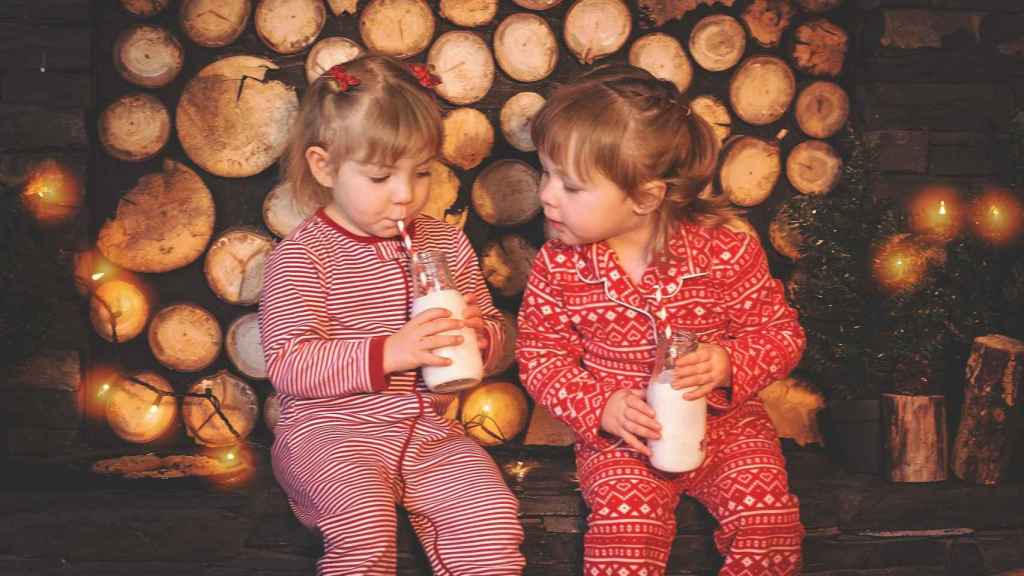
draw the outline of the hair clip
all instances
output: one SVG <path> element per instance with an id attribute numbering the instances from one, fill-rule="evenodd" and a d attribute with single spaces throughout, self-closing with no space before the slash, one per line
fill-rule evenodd
<path id="1" fill-rule="evenodd" d="M 410 71 L 418 80 L 421 86 L 429 89 L 433 89 L 442 83 L 441 78 L 431 73 L 427 65 L 417 63 L 413 63 L 408 65 Z"/>
<path id="2" fill-rule="evenodd" d="M 320 77 L 330 78 L 336 81 L 341 92 L 345 92 L 352 87 L 360 84 L 359 78 L 347 72 L 342 64 L 336 64 L 329 69 Z"/>

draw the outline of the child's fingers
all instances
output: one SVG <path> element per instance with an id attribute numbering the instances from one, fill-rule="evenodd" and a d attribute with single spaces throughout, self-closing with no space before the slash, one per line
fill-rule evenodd
<path id="1" fill-rule="evenodd" d="M 689 400 L 694 400 L 705 396 L 717 387 L 713 384 L 705 384 L 694 389 L 684 394 L 684 399 Z"/>
<path id="2" fill-rule="evenodd" d="M 451 364 L 453 360 L 427 352 L 424 352 L 419 355 L 419 366 L 434 366 L 443 367 Z"/>
<path id="3" fill-rule="evenodd" d="M 409 323 L 418 325 L 427 323 L 442 318 L 450 317 L 451 312 L 444 308 L 430 308 L 418 314 L 410 319 Z"/>
<path id="4" fill-rule="evenodd" d="M 624 427 L 631 432 L 638 436 L 646 438 L 659 438 L 661 426 L 656 420 L 645 415 L 633 409 L 626 409 Z"/>
<path id="5" fill-rule="evenodd" d="M 463 323 L 459 320 L 446 318 L 440 318 L 424 324 L 419 327 L 419 333 L 421 337 L 431 336 L 445 332 L 458 330 L 462 328 Z"/>
<path id="6" fill-rule="evenodd" d="M 489 345 L 489 339 L 486 334 L 482 332 L 477 332 L 477 338 L 478 348 L 481 350 L 485 350 Z"/>
<path id="7" fill-rule="evenodd" d="M 477 301 L 477 296 L 473 291 L 465 295 L 465 299 L 468 306 L 474 306 Z"/>
<path id="8" fill-rule="evenodd" d="M 479 316 L 472 317 L 466 316 L 463 320 L 463 324 L 468 327 L 475 328 L 473 329 L 483 330 L 485 326 L 483 319 Z"/>
<path id="9" fill-rule="evenodd" d="M 460 335 L 446 335 L 440 334 L 438 335 L 428 336 L 420 339 L 419 344 L 420 348 L 426 350 L 436 350 L 434 349 L 450 346 L 455 346 L 461 344 L 464 338 Z"/>
<path id="10" fill-rule="evenodd" d="M 679 357 L 675 360 L 675 367 L 680 368 L 707 362 L 711 359 L 711 353 L 706 349 L 699 349 L 695 351 Z"/>
<path id="11" fill-rule="evenodd" d="M 629 393 L 626 397 L 626 406 L 635 410 L 652 418 L 656 416 L 655 411 L 645 402 L 642 391 L 637 390 L 629 390 Z"/>
<path id="12" fill-rule="evenodd" d="M 651 452 L 644 442 L 640 440 L 633 434 L 627 430 L 623 430 L 620 436 L 626 443 L 628 445 L 639 452 L 649 457 L 651 456 Z"/>
<path id="13" fill-rule="evenodd" d="M 674 371 L 676 378 L 707 374 L 712 372 L 714 366 L 712 362 L 709 361 L 675 368 Z"/>

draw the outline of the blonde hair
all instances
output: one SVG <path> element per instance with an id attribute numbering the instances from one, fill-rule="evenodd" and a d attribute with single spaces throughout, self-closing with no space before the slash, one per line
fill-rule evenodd
<path id="1" fill-rule="evenodd" d="M 311 83 L 303 97 L 298 117 L 292 127 L 289 147 L 282 161 L 283 172 L 301 206 L 318 207 L 331 202 L 331 190 L 319 184 L 310 170 L 305 155 L 310 146 L 323 146 L 335 166 L 346 160 L 390 165 L 402 158 L 423 156 L 424 160 L 438 154 L 442 141 L 440 110 L 433 94 L 421 86 L 416 76 L 402 63 L 389 57 L 378 55 L 365 55 L 343 65 L 345 71 L 359 80 L 358 84 L 343 91 L 338 82 L 327 73 Z"/>
<path id="2" fill-rule="evenodd" d="M 659 209 L 656 248 L 661 252 L 669 229 L 678 221 L 687 221 L 709 226 L 731 224 L 739 212 L 722 195 L 710 193 L 718 161 L 719 143 L 710 126 L 692 110 L 689 102 L 672 83 L 658 79 L 645 70 L 631 66 L 618 65 L 595 69 L 576 82 L 557 88 L 534 119 L 531 134 L 536 147 L 558 165 L 569 169 L 573 175 L 584 180 L 597 171 L 634 198 L 644 184 L 660 179 L 667 185 L 665 197 Z"/>

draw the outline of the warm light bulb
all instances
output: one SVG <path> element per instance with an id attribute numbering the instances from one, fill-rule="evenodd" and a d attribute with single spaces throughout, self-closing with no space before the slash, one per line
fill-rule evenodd
<path id="1" fill-rule="evenodd" d="M 103 396 L 110 388 L 110 386 L 108 383 L 104 383 L 100 388 L 100 389 L 97 395 L 99 397 Z"/>
<path id="2" fill-rule="evenodd" d="M 106 274 L 102 272 L 98 272 L 91 275 L 91 280 L 96 281 L 102 278 Z"/>

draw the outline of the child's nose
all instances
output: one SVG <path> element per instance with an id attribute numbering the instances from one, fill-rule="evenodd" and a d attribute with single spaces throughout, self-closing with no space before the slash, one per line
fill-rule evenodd
<path id="1" fill-rule="evenodd" d="M 403 178 L 397 180 L 392 193 L 393 201 L 398 204 L 405 204 L 411 202 L 413 198 L 413 189 L 411 181 Z"/>
<path id="2" fill-rule="evenodd" d="M 550 180 L 543 183 L 539 191 L 539 197 L 542 204 L 549 207 L 555 207 L 555 195 Z"/>

